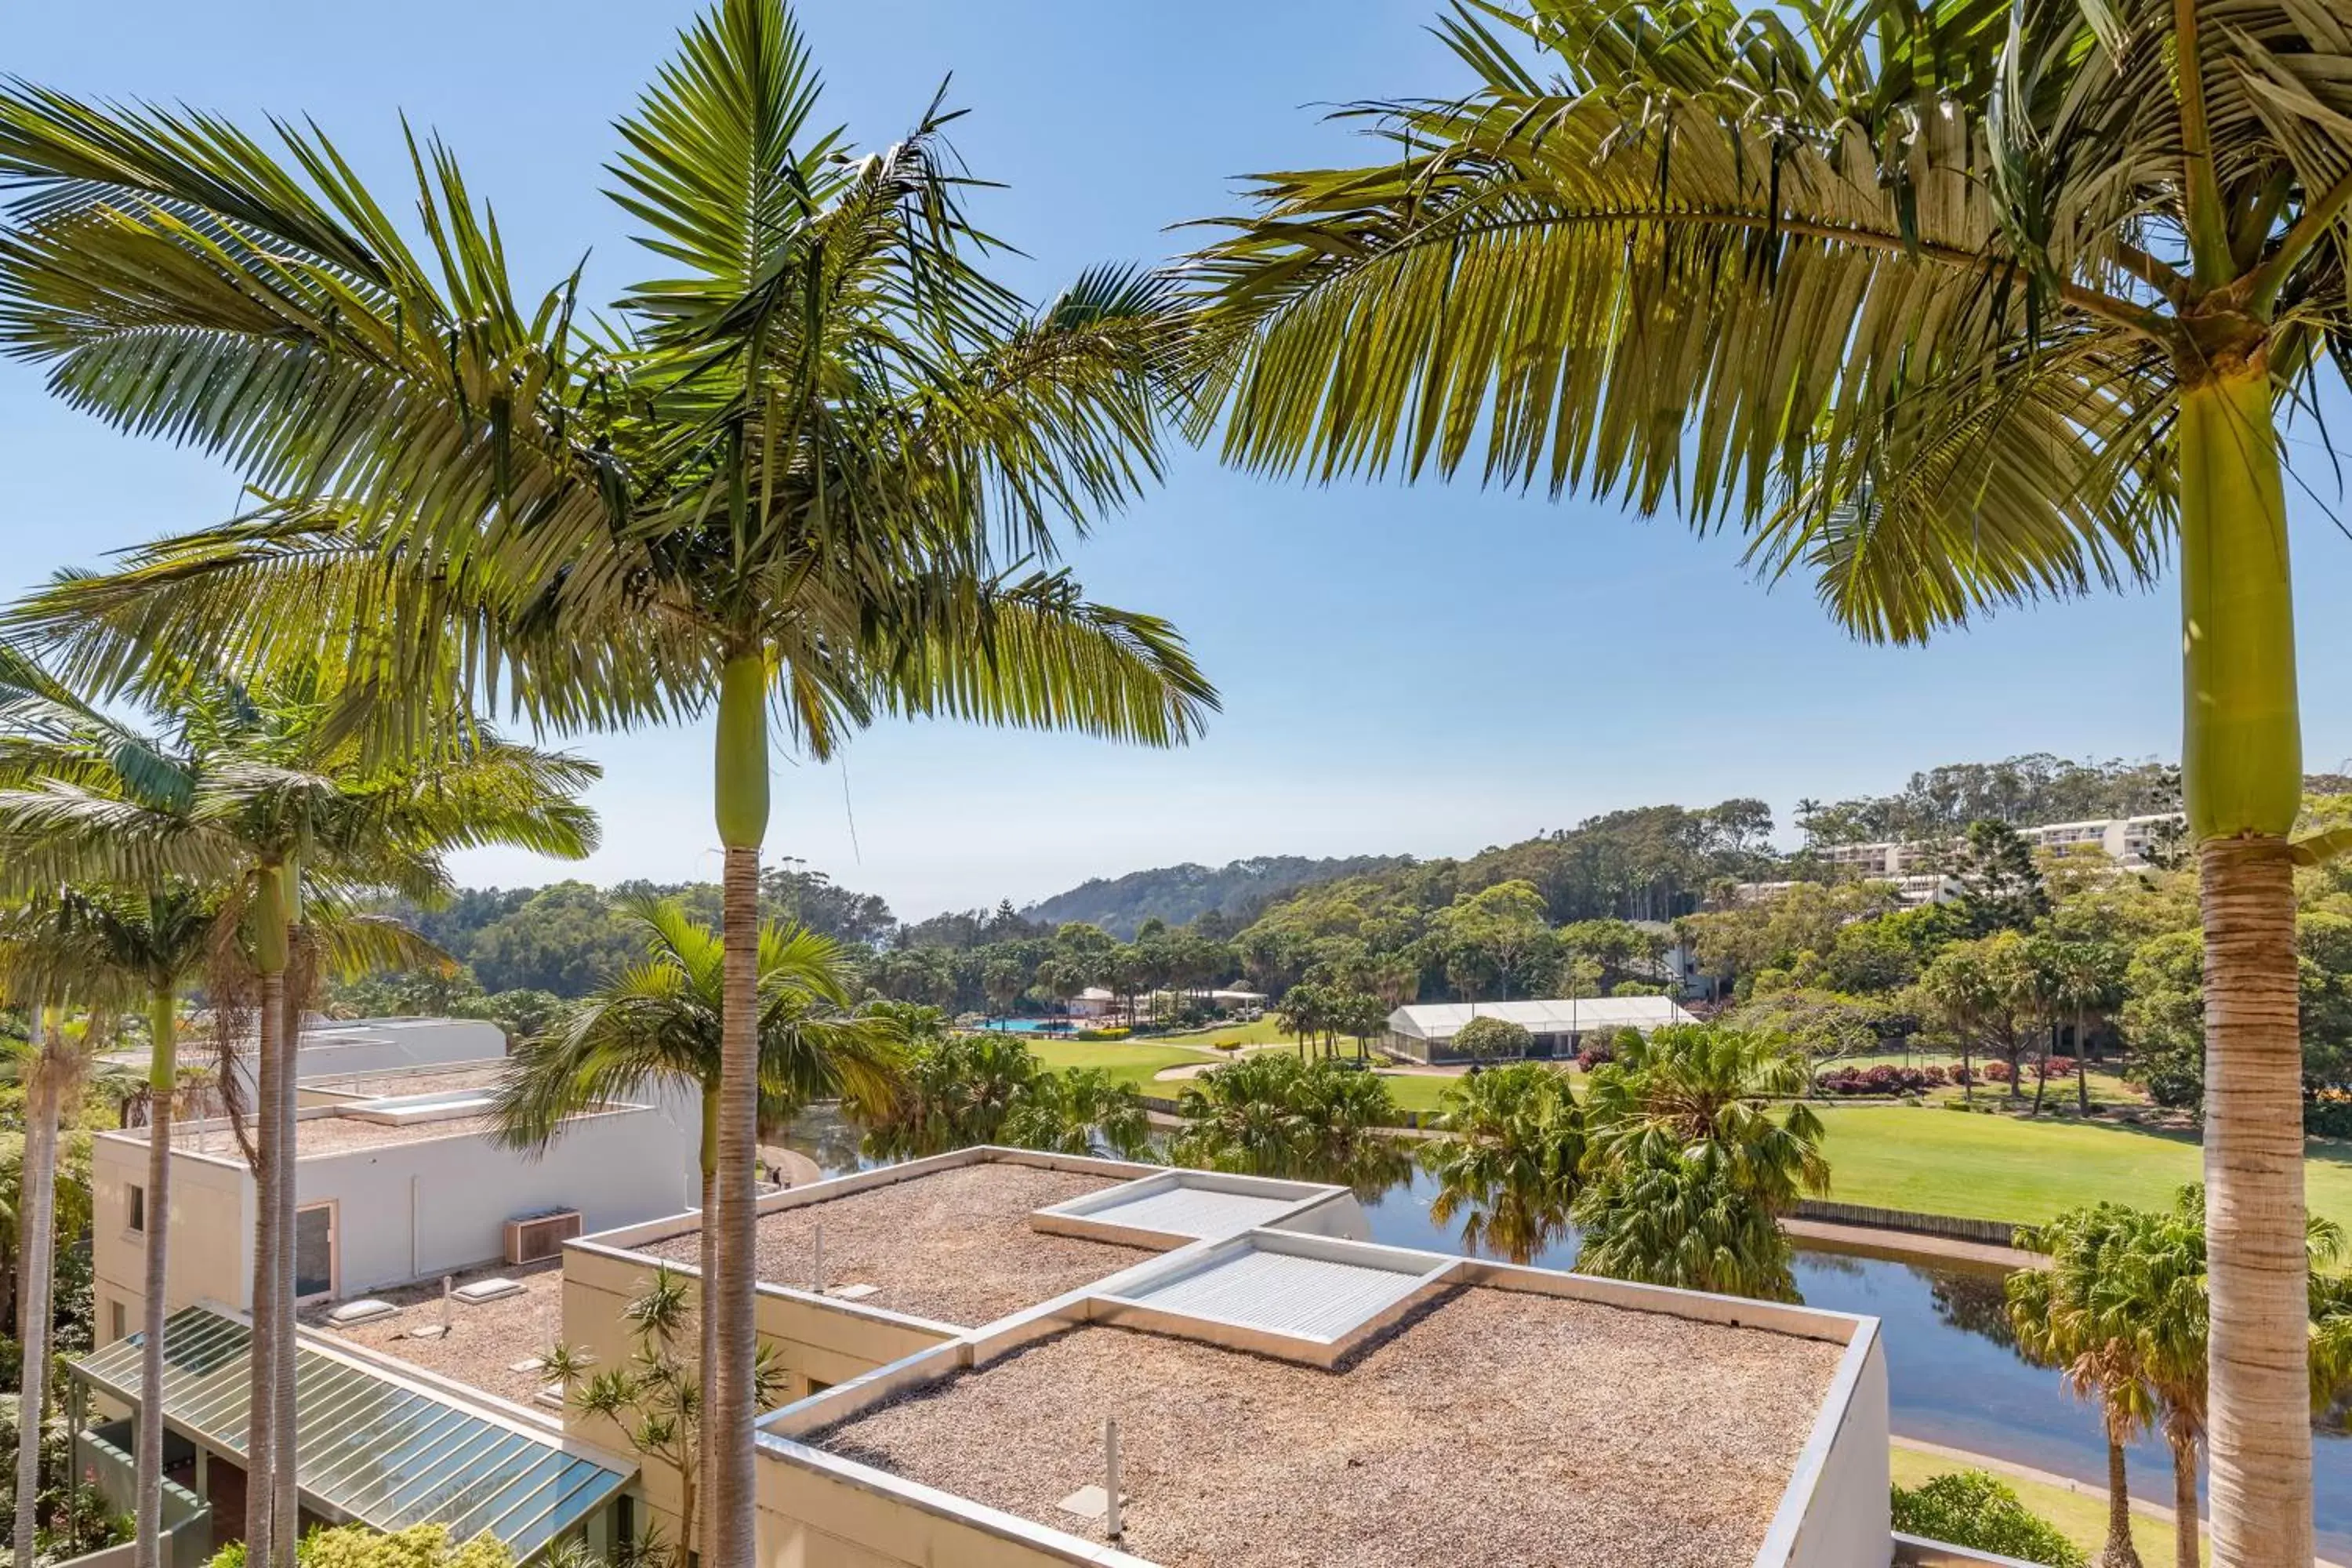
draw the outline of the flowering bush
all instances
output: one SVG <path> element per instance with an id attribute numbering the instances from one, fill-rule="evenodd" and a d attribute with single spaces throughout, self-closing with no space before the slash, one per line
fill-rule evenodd
<path id="1" fill-rule="evenodd" d="M 1116 1041 L 1127 1039 L 1132 1032 L 1129 1028 L 1122 1026 L 1080 1028 L 1074 1037 L 1080 1041 L 1095 1042 L 1099 1041 Z"/>
<path id="2" fill-rule="evenodd" d="M 1615 1060 L 1615 1052 L 1612 1043 L 1603 1040 L 1581 1048 L 1574 1058 L 1577 1067 L 1589 1072 L 1596 1066 Z"/>
<path id="3" fill-rule="evenodd" d="M 1942 1069 L 1905 1067 L 1885 1064 L 1864 1068 L 1847 1067 L 1819 1074 L 1815 1080 L 1818 1092 L 1843 1097 L 1864 1095 L 1881 1096 L 1919 1093 L 1944 1081 Z"/>

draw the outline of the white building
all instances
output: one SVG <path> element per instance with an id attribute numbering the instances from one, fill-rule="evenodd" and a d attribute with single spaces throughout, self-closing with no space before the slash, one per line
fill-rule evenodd
<path id="1" fill-rule="evenodd" d="M 296 1268 L 298 1295 L 304 1300 L 335 1300 L 425 1279 L 505 1257 L 507 1221 L 554 1211 L 574 1213 L 583 1230 L 640 1222 L 698 1201 L 698 1100 L 684 1092 L 611 1106 L 571 1119 L 542 1154 L 503 1150 L 491 1139 L 490 1092 L 504 1063 L 488 1061 L 310 1080 L 298 1089 Z M 229 1123 L 213 1119 L 173 1127 L 168 1307 L 208 1302 L 248 1309 L 258 1203 L 255 1179 Z M 101 1346 L 134 1331 L 142 1319 L 148 1168 L 146 1128 L 99 1133 L 91 1150 L 96 1336 Z"/>
<path id="2" fill-rule="evenodd" d="M 1108 989 L 1097 986 L 1088 986 L 1079 992 L 1068 1002 L 1066 1010 L 1069 1016 L 1082 1017 L 1103 1017 L 1110 1014 L 1118 1005 L 1118 997 Z"/>
<path id="3" fill-rule="evenodd" d="M 2146 868 L 2152 851 L 2185 820 L 2180 812 L 2022 826 L 2015 831 L 2033 847 L 2056 851 L 2085 847 L 2095 848 L 2126 870 Z M 1938 854 L 1948 853 L 1950 846 L 1929 841 L 1889 841 L 1812 846 L 1811 854 L 1828 865 L 1848 868 L 1868 878 L 1902 881 L 1924 879 Z"/>
<path id="4" fill-rule="evenodd" d="M 1454 1050 L 1453 1041 L 1475 1017 L 1495 1018 L 1524 1026 L 1533 1038 L 1528 1055 L 1538 1059 L 1574 1056 L 1589 1037 L 1611 1035 L 1628 1026 L 1645 1033 L 1661 1026 L 1696 1021 L 1676 1001 L 1664 995 L 1546 999 L 1462 1004 L 1423 1004 L 1401 1006 L 1390 1015 L 1384 1046 L 1392 1053 L 1423 1063 L 1471 1060 Z"/>

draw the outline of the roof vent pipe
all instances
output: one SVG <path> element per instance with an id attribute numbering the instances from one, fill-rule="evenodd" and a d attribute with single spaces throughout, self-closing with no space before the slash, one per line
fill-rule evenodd
<path id="1" fill-rule="evenodd" d="M 1104 1424 L 1104 1458 L 1106 1473 L 1106 1502 L 1105 1523 L 1107 1541 L 1117 1542 L 1123 1538 L 1121 1495 L 1120 1456 L 1118 1422 L 1116 1416 L 1106 1416 Z"/>
<path id="2" fill-rule="evenodd" d="M 822 1296 L 824 1292 L 824 1277 L 823 1227 L 821 1220 L 813 1225 L 812 1289 L 814 1295 Z"/>

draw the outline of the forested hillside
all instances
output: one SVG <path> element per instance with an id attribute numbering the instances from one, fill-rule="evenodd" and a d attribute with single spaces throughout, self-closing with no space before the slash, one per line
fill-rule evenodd
<path id="1" fill-rule="evenodd" d="M 1094 925 L 1123 940 L 1131 938 L 1143 921 L 1156 919 L 1171 924 L 1185 924 L 1213 911 L 1240 920 L 1249 919 L 1272 900 L 1300 888 L 1361 874 L 1385 871 L 1410 863 L 1408 858 L 1371 856 L 1317 859 L 1293 856 L 1272 856 L 1234 860 L 1218 868 L 1189 863 L 1094 879 L 1022 910 L 1027 919 L 1051 927 L 1073 921 Z"/>

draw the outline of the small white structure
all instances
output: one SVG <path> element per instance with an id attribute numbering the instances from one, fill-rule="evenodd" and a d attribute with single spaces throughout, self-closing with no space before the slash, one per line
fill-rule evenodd
<path id="1" fill-rule="evenodd" d="M 1262 1010 L 1269 998 L 1265 993 L 1236 985 L 1209 992 L 1209 1000 L 1218 1011 L 1225 1013 L 1244 1013 Z"/>
<path id="2" fill-rule="evenodd" d="M 1078 993 L 1068 1003 L 1067 1011 L 1070 1016 L 1083 1017 L 1103 1017 L 1112 1012 L 1118 1000 L 1115 993 L 1100 986 L 1088 986 Z"/>
<path id="3" fill-rule="evenodd" d="M 1412 1005 L 1397 1008 L 1389 1017 L 1385 1045 L 1390 1051 L 1423 1063 L 1465 1061 L 1474 1059 L 1454 1049 L 1454 1040 L 1475 1017 L 1496 1018 L 1525 1027 L 1532 1037 L 1528 1056 L 1540 1059 L 1570 1056 L 1580 1049 L 1587 1036 L 1609 1035 L 1628 1027 L 1645 1032 L 1668 1025 L 1696 1021 L 1670 996 L 1625 997 L 1544 999 L 1486 1003 Z"/>

